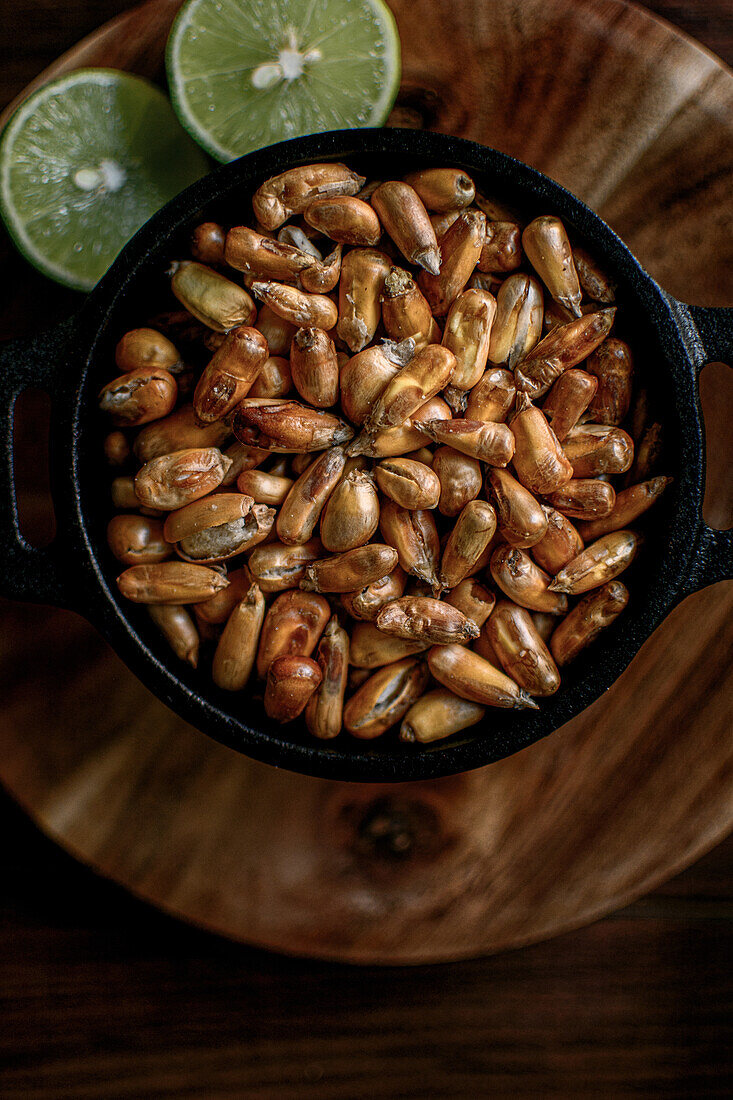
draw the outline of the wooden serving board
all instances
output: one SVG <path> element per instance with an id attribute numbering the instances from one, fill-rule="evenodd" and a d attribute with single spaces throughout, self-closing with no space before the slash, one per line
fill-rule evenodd
<path id="1" fill-rule="evenodd" d="M 230 752 L 184 724 L 148 693 L 85 622 L 71 614 L 4 603 L 0 636 L 0 779 L 44 831 L 83 861 L 169 913 L 233 938 L 286 952 L 368 963 L 425 962 L 482 954 L 546 938 L 600 917 L 650 889 L 710 848 L 733 827 L 733 751 L 730 656 L 733 633 L 733 585 L 726 583 L 690 598 L 669 617 L 610 691 L 579 718 L 539 744 L 481 771 L 441 781 L 390 786 L 340 784 L 280 772 Z M 392 0 L 403 43 L 404 84 L 393 121 L 461 134 L 519 156 L 574 190 L 611 222 L 664 287 L 691 303 L 733 303 L 733 247 L 729 191 L 733 160 L 733 75 L 712 55 L 642 9 L 616 0 L 455 0 Z M 61 58 L 40 80 L 81 65 L 107 65 L 159 77 L 165 40 L 178 0 L 154 0 L 108 24 Z M 708 368 L 703 377 L 712 457 L 706 506 L 708 521 L 730 524 L 729 444 L 733 391 L 724 368 Z"/>

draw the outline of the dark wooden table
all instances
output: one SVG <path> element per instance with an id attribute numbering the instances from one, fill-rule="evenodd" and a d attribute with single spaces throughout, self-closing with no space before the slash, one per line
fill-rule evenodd
<path id="1" fill-rule="evenodd" d="M 11 801 L 0 794 L 2 896 L 0 915 L 0 1095 L 4 1098 L 234 1097 L 319 1098 L 526 1096 L 724 1096 L 733 1088 L 731 1008 L 733 945 L 733 838 L 667 885 L 614 916 L 569 936 L 487 960 L 416 969 L 358 969 L 286 959 L 237 946 L 173 922 L 92 875 L 42 836 Z M 0 0 L 0 106 L 5 104 L 45 65 L 89 31 L 129 5 L 116 0 Z M 0 303 L 0 338 L 26 332 L 37 318 L 50 321 L 68 312 L 71 299 L 12 258 L 13 282 Z M 728 0 L 656 0 L 648 6 L 733 62 L 733 9 Z M 12 250 L 0 236 L 0 265 L 9 272 Z"/>

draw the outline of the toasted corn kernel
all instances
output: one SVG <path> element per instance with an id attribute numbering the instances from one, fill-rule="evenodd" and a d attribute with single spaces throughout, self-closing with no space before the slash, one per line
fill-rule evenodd
<path id="1" fill-rule="evenodd" d="M 553 508 L 543 505 L 547 523 L 546 535 L 532 546 L 532 556 L 541 568 L 553 576 L 581 552 L 584 547 L 583 539 L 568 518 Z"/>
<path id="2" fill-rule="evenodd" d="M 318 664 L 312 658 L 295 656 L 284 656 L 274 660 L 268 669 L 264 699 L 265 711 L 269 717 L 281 723 L 292 721 L 302 713 L 306 705 L 322 682 L 322 673 Z"/>
<path id="3" fill-rule="evenodd" d="M 292 391 L 292 378 L 289 360 L 283 357 L 270 355 L 267 359 L 249 390 L 249 397 L 260 397 L 270 399 L 284 397 Z"/>
<path id="4" fill-rule="evenodd" d="M 588 546 L 556 575 L 549 587 L 550 592 L 579 595 L 614 579 L 629 566 L 636 554 L 640 543 L 639 537 L 629 529 L 609 533 Z"/>
<path id="5" fill-rule="evenodd" d="M 521 237 L 521 228 L 516 224 L 508 222 L 487 221 L 484 240 L 478 263 L 478 269 L 482 272 L 510 272 L 515 270 L 520 266 L 522 258 Z"/>
<path id="6" fill-rule="evenodd" d="M 479 631 L 491 613 L 496 601 L 495 595 L 472 577 L 466 577 L 446 595 L 445 602 L 456 608 L 475 623 Z"/>
<path id="7" fill-rule="evenodd" d="M 417 192 L 409 184 L 398 181 L 389 181 L 380 185 L 371 196 L 371 201 L 386 232 L 409 262 L 437 275 L 440 270 L 441 254 L 430 218 Z"/>
<path id="8" fill-rule="evenodd" d="M 357 591 L 342 594 L 341 601 L 343 606 L 349 615 L 358 620 L 373 622 L 382 608 L 387 604 L 401 597 L 404 593 L 407 577 L 401 567 L 397 566 L 391 573 Z"/>
<path id="9" fill-rule="evenodd" d="M 337 244 L 329 254 L 321 261 L 316 261 L 302 272 L 299 278 L 300 284 L 304 291 L 314 294 L 327 294 L 334 290 L 338 283 L 342 273 L 342 264 L 343 250 L 341 244 Z"/>
<path id="10" fill-rule="evenodd" d="M 278 453 L 300 453 L 324 450 L 346 442 L 354 436 L 354 430 L 345 422 L 334 415 L 287 399 L 245 399 L 236 410 L 233 422 L 233 430 L 240 442 Z"/>
<path id="11" fill-rule="evenodd" d="M 320 539 L 314 538 L 301 545 L 287 545 L 280 542 L 272 542 L 255 548 L 249 556 L 248 563 L 251 573 L 263 592 L 267 594 L 285 591 L 297 587 L 305 575 L 306 567 L 323 556 L 323 547 Z"/>
<path id="12" fill-rule="evenodd" d="M 440 498 L 441 484 L 437 474 L 428 466 L 420 462 L 403 457 L 382 460 L 377 466 L 374 472 L 378 486 L 385 495 L 403 508 L 412 509 L 431 509 L 436 507 Z"/>
<path id="13" fill-rule="evenodd" d="M 229 333 L 204 370 L 196 386 L 193 402 L 196 417 L 203 424 L 222 420 L 233 410 L 246 395 L 268 358 L 268 345 L 264 337 L 256 328 L 242 326 Z"/>
<path id="14" fill-rule="evenodd" d="M 253 579 L 248 566 L 244 565 L 239 568 L 235 569 L 228 573 L 229 586 L 208 599 L 195 605 L 194 611 L 199 627 L 206 626 L 220 626 L 226 623 L 237 604 L 244 598 L 252 584 Z"/>
<path id="15" fill-rule="evenodd" d="M 435 316 L 444 316 L 457 296 L 463 291 L 479 259 L 485 236 L 486 218 L 479 210 L 470 209 L 462 212 L 442 238 L 440 248 L 442 259 L 439 272 L 435 275 L 428 271 L 419 273 L 418 283 L 429 303 Z"/>
<path id="16" fill-rule="evenodd" d="M 380 530 L 386 542 L 395 547 L 399 557 L 399 563 L 404 571 L 425 581 L 433 588 L 437 587 L 437 570 L 440 552 L 440 544 L 435 520 L 430 510 L 406 510 L 387 498 L 382 504 L 380 515 Z"/>
<path id="17" fill-rule="evenodd" d="M 440 584 L 443 588 L 452 589 L 468 576 L 481 558 L 496 532 L 497 522 L 496 512 L 492 506 L 484 501 L 474 500 L 464 506 L 448 536 L 443 552 L 439 577 Z"/>
<path id="18" fill-rule="evenodd" d="M 538 709 L 537 704 L 511 678 L 474 652 L 461 645 L 436 646 L 428 652 L 428 664 L 433 677 L 446 688 L 463 698 L 483 705 L 504 708 L 523 708 Z"/>
<path id="19" fill-rule="evenodd" d="M 507 364 L 510 370 L 514 369 L 516 363 L 533 349 L 541 337 L 544 301 L 542 289 L 538 281 L 528 274 L 518 273 L 506 278 L 496 293 L 497 309 L 490 342 L 489 359 L 494 364 Z"/>
<path id="20" fill-rule="evenodd" d="M 247 685 L 253 669 L 266 610 L 264 598 L 257 584 L 252 582 L 242 598 L 232 610 L 217 645 L 212 664 L 212 677 L 215 684 L 224 691 L 240 691 Z"/>
<path id="21" fill-rule="evenodd" d="M 323 510 L 320 523 L 320 536 L 325 548 L 332 552 L 343 552 L 365 545 L 376 531 L 379 520 L 379 501 L 372 474 L 367 471 L 355 469 L 342 478 L 329 497 Z"/>
<path id="22" fill-rule="evenodd" d="M 466 419 L 503 423 L 515 399 L 516 389 L 513 373 L 505 369 L 490 366 L 469 393 L 464 415 Z"/>
<path id="23" fill-rule="evenodd" d="M 376 245 L 381 238 L 382 230 L 378 217 L 373 207 L 359 198 L 351 196 L 334 196 L 313 201 L 304 211 L 304 217 L 307 224 L 331 239 L 346 245 L 368 247 Z"/>
<path id="24" fill-rule="evenodd" d="M 501 536 L 513 547 L 523 549 L 534 546 L 546 535 L 548 523 L 546 513 L 531 492 L 527 489 L 506 470 L 496 469 L 488 469 L 486 478 L 487 492 L 491 489 L 491 495 L 496 507 L 498 525 Z"/>
<path id="25" fill-rule="evenodd" d="M 399 426 L 448 383 L 456 366 L 456 359 L 451 351 L 439 345 L 428 345 L 415 355 L 386 386 L 365 421 L 365 428 L 368 432 L 375 433 L 380 430 Z"/>
<path id="26" fill-rule="evenodd" d="M 563 224 L 558 217 L 550 216 L 540 216 L 528 224 L 522 235 L 522 243 L 528 259 L 543 281 L 554 299 L 573 313 L 577 317 L 581 317 L 580 306 L 582 294 L 570 244 Z"/>
<path id="27" fill-rule="evenodd" d="M 410 708 L 403 719 L 400 729 L 400 740 L 407 743 L 428 743 L 444 738 L 476 724 L 485 716 L 486 710 L 482 705 L 461 698 L 448 690 L 441 688 L 424 694 Z"/>
<path id="28" fill-rule="evenodd" d="M 292 486 L 277 517 L 277 532 L 280 539 L 287 544 L 307 543 L 311 537 L 327 500 L 342 476 L 346 462 L 343 447 L 334 447 L 327 451 L 308 466 Z"/>
<path id="29" fill-rule="evenodd" d="M 199 263 L 185 261 L 173 266 L 171 288 L 175 296 L 191 314 L 214 331 L 223 333 L 241 325 L 252 325 L 256 316 L 256 307 L 249 293 L 243 288 L 212 269 Z"/>
<path id="30" fill-rule="evenodd" d="M 478 637 L 480 631 L 474 622 L 453 606 L 430 597 L 406 596 L 390 603 L 380 610 L 376 620 L 376 627 L 387 635 L 423 642 L 427 645 L 457 643 L 461 644 Z"/>
<path id="31" fill-rule="evenodd" d="M 462 390 L 471 390 L 478 384 L 485 372 L 488 356 L 491 332 L 496 312 L 496 300 L 490 293 L 470 288 L 458 295 L 453 302 L 447 316 L 442 342 L 456 357 L 456 366 L 451 377 L 451 385 Z"/>
<path id="32" fill-rule="evenodd" d="M 401 268 L 392 266 L 383 282 L 381 309 L 382 318 L 386 332 L 395 342 L 410 338 L 414 340 L 416 351 L 431 343 L 440 342 L 440 331 L 433 317 L 429 303 L 409 273 Z"/>
<path id="33" fill-rule="evenodd" d="M 266 613 L 260 636 L 256 664 L 258 676 L 263 678 L 275 658 L 287 655 L 311 656 L 331 614 L 328 602 L 321 596 L 296 589 L 283 592 L 276 596 Z"/>
<path id="34" fill-rule="evenodd" d="M 506 673 L 523 689 L 530 695 L 544 697 L 554 694 L 560 686 L 560 675 L 550 652 L 538 632 L 529 611 L 508 600 L 499 600 L 486 626 L 487 636 Z"/>
<path id="35" fill-rule="evenodd" d="M 514 454 L 514 434 L 506 425 L 480 421 L 461 419 L 427 421 L 413 416 L 413 426 L 439 444 L 448 446 L 478 460 L 484 461 L 491 465 L 504 467 L 511 461 Z"/>
<path id="36" fill-rule="evenodd" d="M 370 677 L 347 702 L 343 714 L 345 728 L 353 735 L 365 739 L 377 738 L 393 725 L 402 719 L 414 702 L 421 696 L 429 677 L 428 669 L 423 662 L 412 658 L 408 658 L 381 668 Z"/>
<path id="37" fill-rule="evenodd" d="M 338 309 L 334 301 L 325 295 L 316 293 L 310 294 L 283 283 L 255 280 L 251 286 L 252 293 L 271 308 L 278 315 L 296 326 L 317 327 L 328 331 L 336 325 L 338 318 Z"/>
<path id="38" fill-rule="evenodd" d="M 110 550 L 117 559 L 125 564 L 132 565 L 138 563 L 146 564 L 164 561 L 172 555 L 173 549 L 164 536 L 163 524 L 160 520 L 136 515 L 120 514 L 112 517 L 107 526 L 107 540 Z"/>
<path id="39" fill-rule="evenodd" d="M 374 437 L 364 432 L 347 447 L 348 454 L 380 458 L 404 456 L 412 451 L 429 443 L 429 438 L 414 426 L 414 418 L 407 418 L 401 426 L 379 431 Z M 434 396 L 416 411 L 415 418 L 441 419 L 450 420 L 451 411 L 447 403 L 440 398 Z"/>
<path id="40" fill-rule="evenodd" d="M 316 655 L 316 659 L 322 674 L 322 682 L 308 702 L 305 713 L 306 724 L 313 735 L 321 739 L 331 739 L 337 736 L 342 729 L 344 700 L 349 668 L 349 637 L 346 631 L 339 625 L 337 617 L 333 616 L 329 622 L 319 643 Z"/>
<path id="41" fill-rule="evenodd" d="M 586 370 L 598 379 L 597 391 L 590 405 L 591 419 L 602 424 L 619 425 L 625 418 L 629 410 L 631 399 L 634 368 L 632 353 L 629 347 L 624 341 L 614 338 L 608 338 L 590 355 L 586 364 Z"/>
<path id="42" fill-rule="evenodd" d="M 197 422 L 192 405 L 183 405 L 166 417 L 148 424 L 139 432 L 133 445 L 134 453 L 139 462 L 143 463 L 178 450 L 211 446 L 218 447 L 232 434 L 228 425 L 222 422 L 201 425 Z"/>
<path id="43" fill-rule="evenodd" d="M 462 170 L 454 168 L 431 168 L 417 171 L 404 176 L 404 182 L 410 185 L 417 193 L 426 208 L 431 211 L 440 212 L 459 209 L 470 205 L 475 195 L 475 187 L 473 181 Z"/>
<path id="44" fill-rule="evenodd" d="M 625 479 L 625 486 L 630 486 L 648 478 L 659 462 L 663 449 L 663 430 L 661 424 L 653 423 L 644 432 L 637 448 L 634 461 Z"/>
<path id="45" fill-rule="evenodd" d="M 372 543 L 314 562 L 307 567 L 305 577 L 300 583 L 301 588 L 307 591 L 336 593 L 353 592 L 359 584 L 368 585 L 391 572 L 398 563 L 398 553 L 393 547 L 382 544 Z"/>
<path id="46" fill-rule="evenodd" d="M 482 473 L 479 461 L 448 446 L 439 446 L 434 453 L 432 468 L 440 482 L 440 496 L 438 506 L 440 513 L 448 517 L 457 515 L 468 502 L 476 498 L 481 490 L 482 482 Z"/>
<path id="47" fill-rule="evenodd" d="M 194 229 L 191 240 L 191 253 L 194 259 L 201 263 L 208 265 L 216 265 L 225 263 L 224 255 L 226 234 L 220 224 L 211 221 L 200 224 Z"/>
<path id="48" fill-rule="evenodd" d="M 490 566 L 491 574 L 495 582 L 505 595 L 514 602 L 530 610 L 542 611 L 558 615 L 564 614 L 567 609 L 567 597 L 555 591 L 548 590 L 552 578 L 534 562 L 524 550 L 507 546 L 499 546 L 492 555 Z"/>
<path id="49" fill-rule="evenodd" d="M 148 610 L 151 619 L 168 643 L 175 655 L 195 668 L 198 664 L 200 641 L 199 634 L 192 618 L 182 605 L 162 604 L 160 605 L 149 605 Z"/>
<path id="50" fill-rule="evenodd" d="M 571 431 L 564 442 L 563 449 L 573 468 L 573 477 L 578 478 L 596 477 L 602 474 L 618 474 L 626 472 L 631 466 L 634 458 L 634 444 L 630 436 L 620 428 L 601 425 L 586 424 Z"/>
<path id="51" fill-rule="evenodd" d="M 616 311 L 614 307 L 583 316 L 578 320 L 553 328 L 517 365 L 515 373 L 518 388 L 525 391 L 533 398 L 543 395 L 564 371 L 584 360 L 605 340 L 612 326 Z"/>
<path id="52" fill-rule="evenodd" d="M 228 447 L 224 453 L 225 458 L 231 463 L 222 480 L 221 486 L 226 487 L 234 484 L 242 472 L 256 468 L 271 457 L 271 452 L 259 448 L 246 446 L 238 442 L 235 442 Z"/>
<path id="53" fill-rule="evenodd" d="M 389 258 L 384 252 L 373 249 L 357 248 L 348 252 L 342 263 L 339 290 L 338 321 L 336 331 L 339 338 L 344 341 L 352 352 L 357 353 L 366 348 L 373 338 L 380 320 L 380 301 L 385 281 L 391 267 Z"/>
<path id="54" fill-rule="evenodd" d="M 174 344 L 166 337 L 154 329 L 148 328 L 136 328 L 125 333 L 118 343 L 115 350 L 115 363 L 121 371 L 127 372 L 146 367 L 163 369 L 172 374 L 178 373 L 183 366 L 180 354 Z"/>
<path id="55" fill-rule="evenodd" d="M 152 604 L 186 604 L 204 601 L 229 584 L 228 579 L 216 570 L 204 566 L 182 562 L 166 561 L 161 563 L 133 565 L 117 577 L 117 585 L 122 596 L 135 603 Z"/>
<path id="56" fill-rule="evenodd" d="M 373 621 L 359 621 L 352 628 L 349 661 L 356 667 L 370 669 L 381 667 L 423 651 L 429 647 L 427 643 L 390 636 L 379 630 Z"/>
<path id="57" fill-rule="evenodd" d="M 673 479 L 662 476 L 645 481 L 618 492 L 611 512 L 605 517 L 582 523 L 579 528 L 581 536 L 587 541 L 593 541 L 604 535 L 626 527 L 651 507 Z"/>
<path id="58" fill-rule="evenodd" d="M 111 414 L 113 423 L 125 427 L 138 426 L 167 416 L 175 406 L 178 390 L 176 380 L 167 370 L 157 367 L 142 367 L 124 374 L 105 385 L 99 395 L 99 406 L 102 411 Z"/>
<path id="59" fill-rule="evenodd" d="M 223 561 L 253 548 L 268 537 L 273 526 L 275 518 L 275 510 L 264 505 L 254 504 L 245 516 L 235 518 L 195 532 L 181 539 L 176 545 L 176 552 L 185 560 L 210 564 Z"/>
<path id="60" fill-rule="evenodd" d="M 267 230 L 275 230 L 294 214 L 301 214 L 315 199 L 338 195 L 356 195 L 366 180 L 341 163 L 324 163 L 302 166 L 288 170 L 265 181 L 253 195 L 252 204 L 256 218 Z"/>
<path id="61" fill-rule="evenodd" d="M 340 372 L 340 395 L 342 408 L 349 420 L 356 424 L 361 425 L 388 383 L 396 376 L 414 352 L 414 346 L 411 342 L 398 345 L 369 347 L 350 358 Z M 393 349 L 401 348 L 399 354 Z"/>
<path id="62" fill-rule="evenodd" d="M 240 493 L 219 493 L 192 502 L 173 512 L 167 517 L 164 527 L 164 536 L 169 543 L 175 543 L 191 535 L 229 521 L 248 515 L 254 503 L 253 497 Z"/>
<path id="63" fill-rule="evenodd" d="M 103 445 L 105 457 L 110 466 L 117 467 L 122 467 L 127 463 L 130 457 L 131 451 L 127 438 L 122 431 L 113 431 L 106 436 Z"/>
<path id="64" fill-rule="evenodd" d="M 228 266 L 259 279 L 290 282 L 294 282 L 299 274 L 314 263 L 314 257 L 294 246 L 271 239 L 245 226 L 231 228 L 226 237 L 225 257 Z"/>
<path id="65" fill-rule="evenodd" d="M 612 485 L 597 479 L 572 479 L 557 491 L 547 495 L 546 500 L 551 506 L 570 518 L 584 520 L 592 520 L 610 515 L 614 507 L 616 495 Z"/>
<path id="66" fill-rule="evenodd" d="M 171 511 L 207 495 L 219 486 L 231 463 L 216 447 L 183 449 L 151 460 L 139 470 L 134 482 L 135 492 L 140 503 L 155 508 Z"/>
<path id="67" fill-rule="evenodd" d="M 573 257 L 581 288 L 590 299 L 605 304 L 613 304 L 615 300 L 616 285 L 590 255 L 583 248 L 577 247 L 573 249 Z"/>
<path id="68" fill-rule="evenodd" d="M 581 369 L 571 368 L 560 375 L 550 389 L 542 406 L 542 411 L 547 418 L 557 439 L 562 443 L 588 408 L 597 390 L 598 380 L 595 376 Z"/>
<path id="69" fill-rule="evenodd" d="M 263 304 L 258 311 L 255 326 L 260 331 L 267 341 L 270 355 L 275 356 L 289 356 L 291 343 L 298 326 L 275 313 L 268 305 Z"/>
<path id="70" fill-rule="evenodd" d="M 550 640 L 550 648 L 557 665 L 562 667 L 570 662 L 585 648 L 593 642 L 601 631 L 612 623 L 618 617 L 628 604 L 629 594 L 623 583 L 617 580 L 613 580 L 586 594 L 560 623 L 554 631 Z"/>
<path id="71" fill-rule="evenodd" d="M 516 474 L 521 483 L 535 495 L 544 495 L 559 489 L 573 477 L 573 468 L 541 410 L 534 405 L 524 392 L 517 395 L 514 414 L 510 421 L 510 427 L 515 439 L 513 463 Z"/>
<path id="72" fill-rule="evenodd" d="M 334 343 L 323 329 L 302 327 L 295 334 L 291 347 L 290 364 L 293 382 L 297 391 L 304 400 L 315 407 L 324 408 L 334 405 L 339 398 L 339 372 Z"/>
<path id="73" fill-rule="evenodd" d="M 255 502 L 277 507 L 283 503 L 293 485 L 293 479 L 283 476 L 279 476 L 256 469 L 242 472 L 237 480 L 237 486 L 240 492 L 249 494 Z"/>

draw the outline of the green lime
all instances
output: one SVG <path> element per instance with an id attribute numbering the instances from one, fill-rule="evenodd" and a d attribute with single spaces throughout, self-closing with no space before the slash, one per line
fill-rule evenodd
<path id="1" fill-rule="evenodd" d="M 161 206 L 209 170 L 206 158 L 181 128 L 166 96 L 148 81 L 126 73 L 104 69 L 79 69 L 46 85 L 23 102 L 8 123 L 0 141 L 0 213 L 17 246 L 31 263 L 59 282 L 80 290 L 91 290 L 127 241 Z"/>
<path id="2" fill-rule="evenodd" d="M 400 42 L 394 18 L 383 0 L 187 0 L 173 25 L 167 48 L 167 70 L 173 104 L 184 126 L 210 154 L 224 162 L 280 140 L 331 129 L 382 125 L 398 91 L 400 76 Z"/>

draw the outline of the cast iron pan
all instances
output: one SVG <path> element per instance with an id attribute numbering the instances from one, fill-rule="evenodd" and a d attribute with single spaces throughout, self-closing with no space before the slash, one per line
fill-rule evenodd
<path id="1" fill-rule="evenodd" d="M 490 148 L 437 133 L 395 129 L 344 130 L 304 137 L 263 149 L 217 170 L 182 193 L 139 231 L 74 317 L 32 340 L 7 344 L 0 351 L 0 397 L 2 461 L 0 472 L 0 591 L 9 597 L 74 609 L 93 624 L 152 692 L 200 731 L 253 758 L 302 773 L 353 781 L 406 781 L 443 776 L 482 766 L 514 753 L 553 732 L 598 698 L 617 678 L 661 620 L 688 594 L 733 574 L 733 532 L 716 532 L 701 521 L 705 451 L 697 379 L 707 361 L 733 361 L 733 310 L 689 307 L 668 296 L 649 276 L 613 231 L 578 199 L 539 172 Z M 466 170 L 480 189 L 519 208 L 524 214 L 556 213 L 617 280 L 621 335 L 631 340 L 664 427 L 666 448 L 662 470 L 675 480 L 643 524 L 648 542 L 629 572 L 630 605 L 617 622 L 564 673 L 561 689 L 535 712 L 490 709 L 483 724 L 430 746 L 401 745 L 393 732 L 368 744 L 342 735 L 333 742 L 316 742 L 300 721 L 283 727 L 271 723 L 248 690 L 232 696 L 213 687 L 206 666 L 196 671 L 174 660 L 142 609 L 120 600 L 114 580 L 121 568 L 106 548 L 105 529 L 109 516 L 109 472 L 100 454 L 104 427 L 97 413 L 96 394 L 114 372 L 113 348 L 122 333 L 160 309 L 176 308 L 164 274 L 171 260 L 186 258 L 189 233 L 205 217 L 235 225 L 251 217 L 250 194 L 263 180 L 287 168 L 322 159 L 343 160 L 370 178 L 393 178 L 426 165 L 452 165 Z M 13 474 L 13 405 L 20 392 L 31 386 L 46 389 L 52 400 L 51 474 L 58 533 L 52 545 L 41 550 L 26 543 L 18 527 Z"/>

